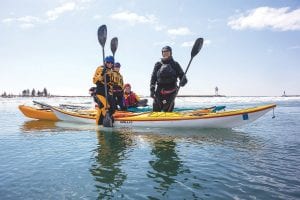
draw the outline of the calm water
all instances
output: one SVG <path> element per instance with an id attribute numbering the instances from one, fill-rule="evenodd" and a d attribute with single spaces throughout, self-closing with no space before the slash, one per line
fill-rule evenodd
<path id="1" fill-rule="evenodd" d="M 250 125 L 231 130 L 224 130 L 151 129 L 133 130 L 129 129 L 111 130 L 98 130 L 93 126 L 36 121 L 24 117 L 16 107 L 20 104 L 29 104 L 32 99 L 25 98 L 9 99 L 0 99 L 0 199 L 178 199 L 300 199 L 300 98 L 262 97 L 228 97 L 224 98 L 182 98 L 177 100 L 177 107 L 194 106 L 226 105 L 228 109 L 273 103 L 278 105 L 275 111 L 276 118 L 272 119 L 272 111 Z M 88 104 L 92 102 L 89 98 L 73 99 L 63 98 L 37 99 L 51 104 L 64 103 L 79 103 Z"/>

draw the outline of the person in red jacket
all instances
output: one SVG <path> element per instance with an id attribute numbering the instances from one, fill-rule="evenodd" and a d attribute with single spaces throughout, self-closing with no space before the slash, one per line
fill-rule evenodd
<path id="1" fill-rule="evenodd" d="M 140 97 L 137 95 L 132 91 L 131 90 L 131 85 L 128 83 L 127 82 L 124 86 L 124 98 L 125 102 L 124 102 L 126 107 L 128 108 L 129 107 L 137 107 L 138 105 L 139 100 L 140 102 Z"/>

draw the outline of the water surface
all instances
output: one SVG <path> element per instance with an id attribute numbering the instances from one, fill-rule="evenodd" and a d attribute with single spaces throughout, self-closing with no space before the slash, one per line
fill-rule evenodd
<path id="1" fill-rule="evenodd" d="M 26 118 L 18 111 L 17 106 L 24 103 L 29 104 L 32 99 L 25 98 L 7 99 L 0 99 L 0 153 L 0 199 L 300 199 L 300 175 L 299 171 L 300 161 L 300 122 L 300 98 L 262 97 L 227 97 L 225 98 L 181 98 L 176 101 L 178 107 L 191 106 L 198 107 L 216 105 L 225 105 L 230 109 L 273 103 L 278 105 L 275 111 L 276 118 L 272 119 L 272 112 L 268 113 L 258 120 L 249 125 L 234 129 L 131 129 L 108 129 L 102 130 L 90 125 L 77 125 L 60 122 L 37 121 Z M 40 100 L 53 104 L 61 103 L 90 104 L 92 99 L 86 98 L 45 98 Z"/>

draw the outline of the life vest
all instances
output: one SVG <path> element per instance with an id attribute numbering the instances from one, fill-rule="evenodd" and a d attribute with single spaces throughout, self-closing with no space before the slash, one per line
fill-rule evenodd
<path id="1" fill-rule="evenodd" d="M 96 70 L 94 75 L 93 78 L 93 82 L 95 85 L 98 81 L 99 82 L 103 84 L 104 84 L 104 74 L 102 74 L 103 70 L 103 66 L 99 66 Z M 106 78 L 107 84 L 112 85 L 112 70 L 107 68 L 106 71 L 105 75 L 106 74 L 107 75 Z"/>
<path id="2" fill-rule="evenodd" d="M 93 83 L 96 84 L 96 92 L 97 94 L 102 93 L 104 93 L 105 82 L 104 78 L 104 74 L 102 74 L 103 70 L 103 66 L 99 66 L 96 70 L 94 75 L 93 78 Z M 105 74 L 106 76 L 106 78 L 108 93 L 110 93 L 111 95 L 112 91 L 112 73 L 111 69 L 107 69 Z"/>
<path id="3" fill-rule="evenodd" d="M 124 85 L 123 81 L 123 77 L 122 76 L 119 72 L 115 71 L 113 71 L 112 74 L 112 81 L 114 89 L 116 88 L 124 90 L 123 89 L 123 85 Z"/>
<path id="4" fill-rule="evenodd" d="M 124 94 L 125 102 L 125 106 L 128 107 L 133 106 L 137 106 L 138 101 L 139 99 L 135 93 L 133 92 L 128 93 L 130 94 L 126 93 Z"/>
<path id="5" fill-rule="evenodd" d="M 157 72 L 157 83 L 160 84 L 169 84 L 176 83 L 177 79 L 177 74 L 175 70 L 174 69 L 171 64 L 162 64 L 158 71 Z"/>

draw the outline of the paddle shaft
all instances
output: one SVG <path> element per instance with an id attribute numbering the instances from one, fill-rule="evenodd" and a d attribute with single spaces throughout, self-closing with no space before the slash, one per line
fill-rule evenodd
<path id="1" fill-rule="evenodd" d="M 177 89 L 174 97 L 168 109 L 168 111 L 169 113 L 174 103 L 175 99 L 176 98 L 180 88 L 181 87 L 179 83 L 179 85 Z M 185 77 L 188 70 L 193 59 L 193 57 L 191 57 L 187 67 L 183 76 L 181 77 L 184 78 Z"/>
<path id="2" fill-rule="evenodd" d="M 203 45 L 203 40 L 204 42 L 203 38 L 197 38 L 193 46 L 191 53 L 191 57 L 187 67 L 184 74 L 181 79 L 180 81 L 182 81 L 183 78 L 187 78 L 185 77 L 187 72 L 194 57 L 198 54 L 201 49 Z M 172 107 L 173 107 L 175 99 L 176 98 L 180 88 L 181 87 L 179 83 L 179 86 L 176 91 L 174 98 L 172 99 L 168 109 L 168 112 L 170 112 Z"/>
<path id="3" fill-rule="evenodd" d="M 105 104 L 106 109 L 107 107 L 108 98 L 107 87 L 106 70 L 107 70 L 105 64 L 105 52 L 104 48 L 105 46 L 107 35 L 107 30 L 106 25 L 103 25 L 98 28 L 98 40 L 102 48 L 103 65 L 103 70 L 105 70 L 104 77 L 104 81 L 105 97 L 106 101 Z"/>

